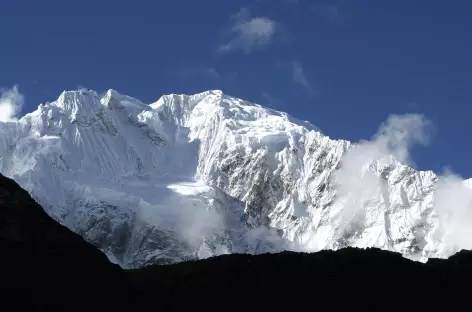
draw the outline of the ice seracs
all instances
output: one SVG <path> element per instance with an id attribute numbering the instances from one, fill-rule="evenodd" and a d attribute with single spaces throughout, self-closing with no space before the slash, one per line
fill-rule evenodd
<path id="1" fill-rule="evenodd" d="M 166 94 L 150 105 L 112 90 L 100 97 L 95 91 L 83 90 L 63 92 L 56 101 L 42 105 L 16 122 L 0 123 L 0 172 L 14 179 L 38 201 L 49 214 L 91 242 L 124 267 L 137 267 L 152 263 L 170 263 L 192 258 L 201 258 L 223 253 L 240 252 L 254 253 L 292 249 L 314 251 L 325 248 L 340 248 L 344 246 L 377 247 L 400 252 L 409 257 L 445 257 L 456 250 L 447 248 L 441 236 L 439 219 L 434 207 L 434 193 L 437 177 L 432 171 L 417 171 L 388 157 L 366 162 L 360 178 L 371 183 L 371 187 L 357 192 L 343 192 L 337 177 L 343 156 L 354 146 L 348 141 L 330 139 L 309 123 L 298 120 L 284 113 L 226 95 L 218 89 L 193 95 Z"/>

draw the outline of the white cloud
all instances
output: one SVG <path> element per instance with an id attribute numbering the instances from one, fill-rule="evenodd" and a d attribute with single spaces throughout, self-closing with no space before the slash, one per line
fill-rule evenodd
<path id="1" fill-rule="evenodd" d="M 346 227 L 355 225 L 356 217 L 360 215 L 364 212 L 362 203 L 366 200 L 374 197 L 378 190 L 384 188 L 383 181 L 368 169 L 368 165 L 377 160 L 387 159 L 392 156 L 399 162 L 403 164 L 413 164 L 409 152 L 413 145 L 418 144 L 425 145 L 429 143 L 428 129 L 431 129 L 431 122 L 422 115 L 418 114 L 407 114 L 405 115 L 390 115 L 386 122 L 382 124 L 377 132 L 370 141 L 361 141 L 348 151 L 343 157 L 341 161 L 341 167 L 336 174 L 336 179 L 339 189 L 339 194 L 345 198 L 344 207 L 338 216 L 340 233 L 341 236 Z"/>
<path id="2" fill-rule="evenodd" d="M 371 198 L 386 186 L 384 182 L 369 169 L 368 165 L 377 160 L 387 159 L 391 156 L 401 163 L 409 165 L 413 163 L 410 156 L 410 150 L 413 145 L 418 144 L 425 145 L 429 143 L 432 123 L 421 114 L 409 114 L 405 115 L 391 115 L 386 122 L 381 125 L 376 135 L 370 140 L 361 142 L 347 152 L 341 160 L 341 167 L 336 174 L 336 181 L 338 185 L 340 197 L 344 198 L 343 208 L 338 216 L 338 235 L 342 235 L 349 228 L 356 228 L 359 224 L 356 218 L 364 213 L 363 202 Z M 472 182 L 450 172 L 446 172 L 439 176 L 435 186 L 433 208 L 437 214 L 438 222 L 431 235 L 431 239 L 435 240 L 439 247 L 441 252 L 446 256 L 463 249 L 472 249 Z"/>
<path id="3" fill-rule="evenodd" d="M 371 144 L 382 153 L 387 153 L 394 156 L 399 161 L 408 165 L 414 166 L 414 164 L 410 157 L 409 151 L 414 144 L 428 145 L 430 138 L 430 134 L 432 129 L 432 123 L 421 114 L 395 115 L 390 115 L 386 122 L 381 125 L 377 133 L 373 138 Z"/>
<path id="4" fill-rule="evenodd" d="M 302 86 L 308 88 L 312 87 L 311 86 L 305 74 L 304 70 L 302 66 L 299 62 L 295 61 L 291 63 L 292 75 L 294 82 L 301 85 Z"/>
<path id="5" fill-rule="evenodd" d="M 222 45 L 219 49 L 220 52 L 225 52 L 240 49 L 247 53 L 267 45 L 271 43 L 276 32 L 277 27 L 276 22 L 266 17 L 250 17 L 249 11 L 246 9 L 241 9 L 236 15 L 232 17 L 233 23 L 231 28 L 231 32 L 233 37 L 227 44 Z"/>
<path id="6" fill-rule="evenodd" d="M 3 89 L 1 90 L 0 101 L 0 122 L 16 121 L 18 115 L 21 111 L 24 101 L 24 97 L 18 90 L 18 86 L 15 85 L 12 89 L 7 90 Z"/>
<path id="7" fill-rule="evenodd" d="M 434 209 L 438 214 L 440 222 L 439 233 L 443 235 L 445 252 L 450 253 L 464 249 L 472 249 L 472 218 L 472 190 L 466 184 L 470 184 L 466 182 L 460 177 L 452 173 L 447 172 L 444 176 L 440 178 L 436 186 L 435 194 Z"/>

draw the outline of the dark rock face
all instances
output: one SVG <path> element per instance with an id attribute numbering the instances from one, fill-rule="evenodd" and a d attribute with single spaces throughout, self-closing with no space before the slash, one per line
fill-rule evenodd
<path id="1" fill-rule="evenodd" d="M 354 248 L 306 254 L 288 252 L 253 256 L 236 254 L 170 265 L 152 266 L 137 270 L 125 271 L 109 262 L 104 254 L 77 235 L 50 218 L 36 202 L 13 181 L 0 176 L 0 305 L 2 310 L 57 311 L 129 311 L 202 309 L 209 310 L 292 310 L 298 309 L 335 311 L 340 309 L 384 311 L 414 310 L 431 308 L 452 310 L 467 307 L 459 304 L 466 302 L 472 289 L 472 251 L 463 251 L 447 260 L 432 259 L 426 264 L 410 261 L 397 254 L 376 249 L 359 250 Z"/>

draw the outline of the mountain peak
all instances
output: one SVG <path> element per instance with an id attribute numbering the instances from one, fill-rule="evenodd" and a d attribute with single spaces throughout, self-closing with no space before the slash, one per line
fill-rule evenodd
<path id="1" fill-rule="evenodd" d="M 442 233 L 434 199 L 437 176 L 431 172 L 422 172 L 403 165 L 388 156 L 381 160 L 369 159 L 361 164 L 360 176 L 343 176 L 344 155 L 356 146 L 347 141 L 330 139 L 309 123 L 298 120 L 285 113 L 224 94 L 221 90 L 211 90 L 192 95 L 180 94 L 164 95 L 151 105 L 109 89 L 101 99 L 95 91 L 83 90 L 64 91 L 57 101 L 40 107 L 37 112 L 13 124 L 0 124 L 0 173 L 13 178 L 37 200 L 49 214 L 97 246 L 116 262 L 126 267 L 136 267 L 152 263 L 166 263 L 224 253 L 241 252 L 255 253 L 285 249 L 308 251 L 342 248 L 346 246 L 376 247 L 399 252 L 409 257 L 445 257 L 456 251 L 456 246 L 448 246 Z"/>
<path id="2" fill-rule="evenodd" d="M 436 300 L 412 300 L 408 307 L 416 310 L 441 306 L 450 309 L 454 306 L 462 308 L 468 302 L 458 302 L 456 298 L 466 298 L 471 279 L 470 263 L 472 256 L 471 251 L 461 251 L 447 260 L 429 259 L 426 265 L 402 258 L 400 254 L 376 249 L 343 248 L 337 251 L 321 251 L 313 254 L 289 252 L 258 255 L 237 254 L 220 256 L 200 261 L 187 261 L 181 264 L 148 266 L 137 270 L 123 270 L 109 262 L 104 255 L 77 235 L 48 217 L 36 202 L 14 182 L 0 175 L 0 244 L 4 256 L 0 258 L 0 265 L 2 304 L 16 307 L 26 311 L 86 311 L 92 306 L 97 310 L 108 311 L 149 310 L 155 308 L 158 301 L 160 310 L 202 310 L 208 308 L 208 302 L 204 300 L 209 294 L 224 302 L 230 302 L 234 310 L 276 310 L 292 310 L 306 307 L 305 297 L 318 296 L 317 307 L 324 310 L 347 310 L 359 297 L 366 297 L 369 302 L 368 307 L 382 306 L 382 310 L 397 311 L 405 307 L 404 301 L 392 300 L 385 306 L 385 293 L 394 294 L 400 289 L 407 294 L 413 294 L 420 299 L 433 296 Z M 163 232 L 151 233 L 154 248 L 161 247 Z M 351 283 L 361 276 L 363 280 L 363 287 L 352 287 Z M 291 298 L 296 300 L 263 300 L 259 298 Z M 342 306 L 338 304 L 340 295 L 344 298 Z M 49 284 L 44 288 L 46 279 Z"/>
<path id="3" fill-rule="evenodd" d="M 224 93 L 222 90 L 216 89 L 212 89 L 214 90 L 208 90 L 201 92 L 193 94 L 181 93 L 173 93 L 165 95 L 163 96 L 176 96 L 199 97 L 206 96 L 212 94 L 221 96 L 225 94 Z"/>
<path id="4" fill-rule="evenodd" d="M 74 116 L 78 114 L 82 115 L 86 115 L 92 113 L 97 110 L 97 108 L 101 106 L 100 99 L 98 95 L 95 91 L 84 89 L 76 90 L 63 91 L 56 101 L 52 103 L 56 106 L 64 111 L 69 113 Z"/>

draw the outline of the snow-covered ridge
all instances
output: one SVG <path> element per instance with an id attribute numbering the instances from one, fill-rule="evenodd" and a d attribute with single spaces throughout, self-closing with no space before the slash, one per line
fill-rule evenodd
<path id="1" fill-rule="evenodd" d="M 300 121 L 284 113 L 226 95 L 220 89 L 192 95 L 164 95 L 156 102 L 148 105 L 110 89 L 102 98 L 92 90 L 64 91 L 56 101 L 42 105 L 16 122 L 0 123 L 0 172 L 14 179 L 38 201 L 49 214 L 99 247 L 113 260 L 126 267 L 136 267 L 151 263 L 167 263 L 231 252 L 261 252 L 293 249 L 310 251 L 347 246 L 367 247 L 372 246 L 400 252 L 411 257 L 445 257 L 456 250 L 444 242 L 437 213 L 433 208 L 434 191 L 438 178 L 433 172 L 421 172 L 401 164 L 392 157 L 385 157 L 367 162 L 363 168 L 362 179 L 371 174 L 374 182 L 368 191 L 343 191 L 337 178 L 343 156 L 354 147 L 350 142 L 330 139 L 309 123 Z"/>

